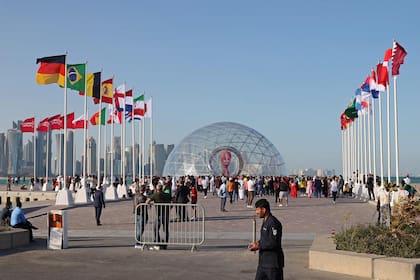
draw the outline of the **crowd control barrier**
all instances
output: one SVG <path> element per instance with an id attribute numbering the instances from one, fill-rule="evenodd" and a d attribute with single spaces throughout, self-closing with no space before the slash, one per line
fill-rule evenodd
<path id="1" fill-rule="evenodd" d="M 159 203 L 155 203 L 149 204 L 144 203 L 137 205 L 135 213 L 135 238 L 136 242 L 141 244 L 141 250 L 146 246 L 150 248 L 166 248 L 168 245 L 191 246 L 191 252 L 198 246 L 203 244 L 205 240 L 205 214 L 204 209 L 201 205 L 195 204 Z"/>

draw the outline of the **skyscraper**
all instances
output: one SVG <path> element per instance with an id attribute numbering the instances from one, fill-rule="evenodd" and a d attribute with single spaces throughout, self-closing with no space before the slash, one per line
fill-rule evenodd
<path id="1" fill-rule="evenodd" d="M 54 174 L 57 175 L 63 175 L 64 167 L 64 134 L 60 133 L 55 135 L 55 145 L 54 164 Z"/>
<path id="2" fill-rule="evenodd" d="M 22 134 L 19 130 L 15 129 L 9 129 L 7 132 L 6 156 L 7 158 L 7 174 L 10 175 L 19 175 L 21 162 L 22 160 Z"/>
<path id="3" fill-rule="evenodd" d="M 67 141 L 66 145 L 67 153 L 66 172 L 66 175 L 69 176 L 73 176 L 74 160 L 74 132 L 71 130 L 67 130 Z M 64 156 L 64 151 L 63 154 Z"/>
<path id="4" fill-rule="evenodd" d="M 96 142 L 94 138 L 93 137 L 89 137 L 88 141 L 87 154 L 87 175 L 97 174 L 97 159 Z"/>
<path id="5" fill-rule="evenodd" d="M 6 175 L 6 162 L 7 164 L 6 157 L 6 151 L 5 147 L 6 143 L 6 137 L 4 133 L 0 133 L 0 174 L 2 175 Z"/>

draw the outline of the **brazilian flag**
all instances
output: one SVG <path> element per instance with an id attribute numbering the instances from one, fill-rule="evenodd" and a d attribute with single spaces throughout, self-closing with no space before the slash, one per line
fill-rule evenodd
<path id="1" fill-rule="evenodd" d="M 67 80 L 67 88 L 83 92 L 85 92 L 86 76 L 86 64 L 68 64 L 67 67 L 67 74 L 66 72 Z"/>

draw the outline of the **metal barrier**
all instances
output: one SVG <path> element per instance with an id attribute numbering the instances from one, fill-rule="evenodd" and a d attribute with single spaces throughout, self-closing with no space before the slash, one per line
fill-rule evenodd
<path id="1" fill-rule="evenodd" d="M 135 225 L 135 239 L 142 251 L 146 245 L 151 249 L 159 250 L 160 248 L 165 249 L 169 245 L 191 246 L 191 252 L 199 245 L 203 244 L 205 240 L 205 215 L 204 208 L 198 204 L 159 203 L 146 204 L 142 203 L 136 206 Z"/>

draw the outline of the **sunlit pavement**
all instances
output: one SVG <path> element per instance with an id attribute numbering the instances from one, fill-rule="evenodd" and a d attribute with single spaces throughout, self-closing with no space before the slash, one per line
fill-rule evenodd
<path id="1" fill-rule="evenodd" d="M 258 259 L 258 255 L 246 250 L 247 243 L 252 239 L 252 223 L 255 210 L 246 207 L 244 200 L 225 205 L 228 212 L 220 212 L 220 199 L 210 194 L 205 200 L 199 192 L 199 203 L 205 208 L 206 222 L 206 243 L 193 252 L 187 247 L 171 247 L 163 251 L 143 251 L 134 248 L 134 220 L 132 200 L 108 202 L 102 214 L 102 227 L 96 226 L 93 205 L 80 205 L 69 207 L 51 205 L 55 202 L 40 202 L 24 203 L 23 208 L 28 218 L 40 229 L 34 232 L 36 241 L 28 247 L 0 252 L 0 264 L 3 269 L 1 279 L 22 279 L 30 277 L 32 279 L 53 279 L 121 279 L 136 277 L 143 279 L 203 279 L 208 276 L 214 279 L 254 279 Z M 376 218 L 375 206 L 360 200 L 349 198 L 339 198 L 335 206 L 330 198 L 311 198 L 301 197 L 290 199 L 288 207 L 279 207 L 274 203 L 274 196 L 266 196 L 271 204 L 273 214 L 283 223 L 283 245 L 286 260 L 285 279 L 362 279 L 330 273 L 308 270 L 308 251 L 315 234 L 328 234 L 355 223 L 373 223 Z M 46 214 L 49 210 L 67 208 L 68 220 L 69 248 L 62 250 L 48 250 L 46 245 L 47 227 Z M 262 222 L 257 218 L 257 233 Z"/>

